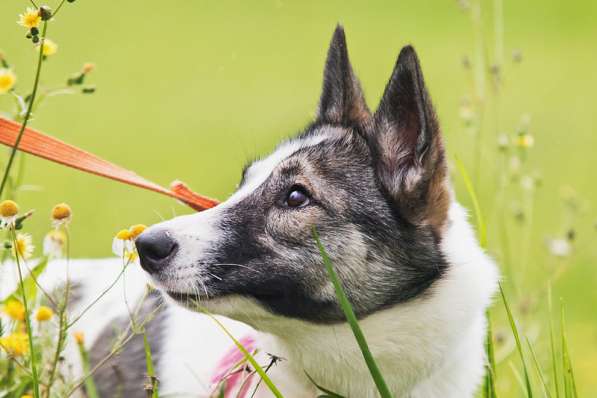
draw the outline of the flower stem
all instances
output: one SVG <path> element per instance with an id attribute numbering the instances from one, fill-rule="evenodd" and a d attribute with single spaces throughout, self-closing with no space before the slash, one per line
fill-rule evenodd
<path id="1" fill-rule="evenodd" d="M 23 303 L 25 310 L 25 322 L 29 345 L 30 353 L 30 362 L 34 396 L 36 398 L 40 398 L 39 389 L 39 383 L 37 371 L 36 362 L 30 318 L 29 317 L 30 313 L 28 307 L 27 299 L 25 291 L 18 250 L 16 250 L 17 246 L 17 239 L 15 229 L 11 227 L 13 246 L 15 249 L 15 255 L 19 277 L 20 287 Z"/>
<path id="2" fill-rule="evenodd" d="M 47 28 L 47 21 L 45 21 L 42 30 L 41 41 L 39 47 L 39 51 L 36 71 L 32 93 L 29 99 L 29 102 L 24 119 L 21 125 L 15 144 L 12 149 L 9 158 L 0 186 L 0 198 L 1 198 L 10 173 L 11 168 L 15 158 L 16 153 L 31 115 L 39 83 L 43 58 L 43 51 Z"/>

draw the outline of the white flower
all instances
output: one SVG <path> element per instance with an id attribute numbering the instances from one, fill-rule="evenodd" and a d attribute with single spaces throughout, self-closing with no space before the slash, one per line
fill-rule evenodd
<path id="1" fill-rule="evenodd" d="M 18 255 L 21 259 L 29 259 L 32 255 L 35 247 L 32 243 L 32 238 L 30 234 L 20 233 L 16 235 L 16 240 L 13 244 L 13 254 L 14 256 Z"/>
<path id="2" fill-rule="evenodd" d="M 568 240 L 560 238 L 553 239 L 548 239 L 547 244 L 549 252 L 553 255 L 557 257 L 565 257 L 569 256 L 572 250 L 572 246 Z"/>
<path id="3" fill-rule="evenodd" d="M 63 256 L 64 250 L 66 243 L 67 238 L 65 233 L 61 230 L 55 229 L 46 234 L 43 243 L 43 253 L 47 256 L 53 258 L 59 258 Z"/>

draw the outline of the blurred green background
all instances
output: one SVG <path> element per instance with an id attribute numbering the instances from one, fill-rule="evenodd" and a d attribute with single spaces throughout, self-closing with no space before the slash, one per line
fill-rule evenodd
<path id="1" fill-rule="evenodd" d="M 278 141 L 298 131 L 312 118 L 319 96 L 324 56 L 336 22 L 344 24 L 353 65 L 362 81 L 370 106 L 375 108 L 401 47 L 410 42 L 416 47 L 446 137 L 450 158 L 460 157 L 474 176 L 488 221 L 490 249 L 506 269 L 504 283 L 514 299 L 528 335 L 537 342 L 540 359 L 545 359 L 546 283 L 553 278 L 554 298 L 565 298 L 571 351 L 581 395 L 593 397 L 597 390 L 597 208 L 595 111 L 597 104 L 597 2 L 591 0 L 561 1 L 504 1 L 504 44 L 501 88 L 495 94 L 488 76 L 485 82 L 486 100 L 480 169 L 475 169 L 475 137 L 462 121 L 462 97 L 472 96 L 472 72 L 463 67 L 463 56 L 475 61 L 475 44 L 479 38 L 488 49 L 483 55 L 488 70 L 494 60 L 494 1 L 480 0 L 481 18 L 476 29 L 465 2 L 430 0 L 348 2 L 344 1 L 279 1 L 250 2 L 180 0 L 176 1 L 78 1 L 67 5 L 50 25 L 48 36 L 59 45 L 58 53 L 47 60 L 42 75 L 43 88 L 59 86 L 86 61 L 98 65 L 87 81 L 98 86 L 96 94 L 54 97 L 45 102 L 30 125 L 133 170 L 161 185 L 180 178 L 196 191 L 224 200 L 235 188 L 243 164 L 251 157 L 266 154 Z M 38 243 L 49 227 L 48 212 L 56 202 L 68 202 L 74 210 L 72 253 L 78 257 L 109 256 L 113 232 L 134 223 L 150 224 L 190 210 L 167 198 L 28 157 L 24 190 L 17 194 L 21 206 L 38 210 L 29 226 Z M 509 203 L 506 211 L 495 211 L 496 177 L 504 165 L 497 150 L 497 133 L 512 133 L 527 114 L 535 144 L 529 151 L 525 167 L 542 181 L 534 197 L 533 223 L 529 228 L 517 225 Z M 30 90 L 36 54 L 15 21 L 28 1 L 4 0 L 0 6 L 0 47 L 17 74 L 20 92 Z M 562 235 L 572 227 L 577 235 L 572 254 L 564 259 L 554 259 L 546 248 L 546 239 Z M 519 365 L 515 357 L 508 357 L 501 366 L 500 388 L 517 396 L 519 389 L 509 364 Z M 500 223 L 507 223 L 510 246 L 515 248 L 508 259 L 500 250 Z M 579 207 L 571 216 L 561 200 L 562 192 L 573 192 Z M 458 198 L 470 206 L 460 175 L 454 173 Z M 12 99 L 0 95 L 0 111 L 12 111 Z M 526 268 L 518 274 L 519 256 L 525 257 Z M 513 53 L 521 54 L 521 62 L 513 62 Z"/>

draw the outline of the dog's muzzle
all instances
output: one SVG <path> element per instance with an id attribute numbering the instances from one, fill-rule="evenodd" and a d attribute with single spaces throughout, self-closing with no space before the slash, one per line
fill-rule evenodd
<path id="1" fill-rule="evenodd" d="M 157 229 L 157 230 L 149 229 L 143 233 L 134 241 L 139 255 L 141 265 L 144 270 L 150 273 L 157 273 L 166 267 L 175 255 L 178 249 L 178 244 L 170 235 L 167 231 Z"/>

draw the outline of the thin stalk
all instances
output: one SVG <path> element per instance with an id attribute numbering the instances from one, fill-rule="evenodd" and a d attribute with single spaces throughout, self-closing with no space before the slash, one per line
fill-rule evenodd
<path id="1" fill-rule="evenodd" d="M 65 293 L 63 302 L 58 308 L 59 324 L 57 344 L 47 385 L 46 394 L 46 398 L 50 398 L 50 391 L 54 382 L 60 356 L 64 347 L 63 347 L 66 337 L 66 333 L 68 329 L 67 322 L 67 313 L 68 301 L 70 293 L 69 263 L 70 257 L 70 249 L 68 229 L 65 228 L 66 240 L 66 253 L 67 269 Z"/>
<path id="2" fill-rule="evenodd" d="M 36 364 L 35 351 L 33 343 L 33 338 L 30 319 L 29 318 L 30 313 L 29 311 L 27 299 L 25 292 L 23 277 L 20 263 L 18 250 L 16 250 L 17 244 L 17 239 L 15 229 L 11 227 L 13 242 L 13 246 L 15 249 L 15 257 L 17 266 L 22 297 L 25 313 L 25 321 L 28 338 L 30 353 L 31 365 L 31 369 L 34 398 L 40 398 L 39 387 L 39 381 Z"/>
<path id="3" fill-rule="evenodd" d="M 11 150 L 5 171 L 0 186 L 0 198 L 1 198 L 13 164 L 17 150 L 23 136 L 26 127 L 30 119 L 33 106 L 38 89 L 42 67 L 43 55 L 43 51 L 47 30 L 48 21 L 44 21 L 39 49 L 37 67 L 32 91 L 26 113 L 14 145 Z"/>

